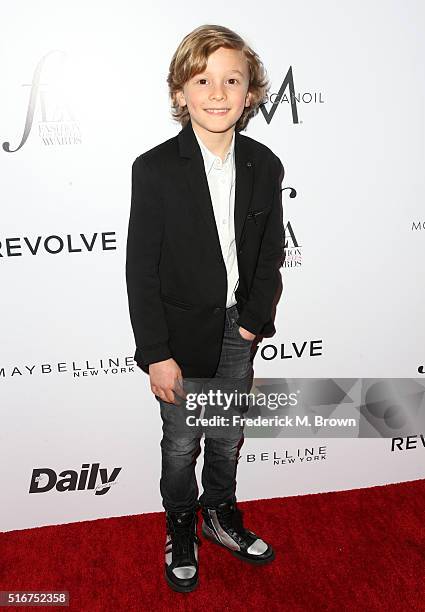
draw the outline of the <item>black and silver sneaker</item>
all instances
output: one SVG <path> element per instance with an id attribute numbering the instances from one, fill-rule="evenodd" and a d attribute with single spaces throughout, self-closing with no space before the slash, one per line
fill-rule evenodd
<path id="1" fill-rule="evenodd" d="M 168 585 L 173 589 L 180 592 L 188 592 L 194 590 L 198 585 L 198 546 L 201 542 L 197 534 L 197 526 L 198 516 L 196 511 L 176 512 L 170 512 L 166 511 L 166 525 L 167 533 L 165 547 L 165 575 Z"/>
<path id="2" fill-rule="evenodd" d="M 242 513 L 240 509 L 236 507 L 236 503 L 224 502 L 214 508 L 210 507 L 202 507 L 203 522 L 202 525 L 202 534 L 208 539 L 215 543 L 225 547 L 231 551 L 235 556 L 251 563 L 263 564 L 275 559 L 275 554 L 273 548 L 253 532 L 247 529 L 243 526 Z"/>

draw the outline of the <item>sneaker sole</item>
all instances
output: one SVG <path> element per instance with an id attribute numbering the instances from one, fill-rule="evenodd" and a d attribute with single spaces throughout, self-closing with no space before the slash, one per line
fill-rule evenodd
<path id="1" fill-rule="evenodd" d="M 198 587 L 199 583 L 199 576 L 194 584 L 189 586 L 179 585 L 173 582 L 169 577 L 166 571 L 166 569 L 164 569 L 164 575 L 167 583 L 174 591 L 179 592 L 190 592 L 194 590 Z"/>

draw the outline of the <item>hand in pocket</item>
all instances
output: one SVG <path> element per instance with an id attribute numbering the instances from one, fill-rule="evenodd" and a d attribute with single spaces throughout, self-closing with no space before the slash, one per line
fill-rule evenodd
<path id="1" fill-rule="evenodd" d="M 254 340 L 255 336 L 255 334 L 253 334 L 244 328 L 240 326 L 238 326 L 238 332 L 241 337 L 245 340 L 249 342 L 251 342 Z"/>

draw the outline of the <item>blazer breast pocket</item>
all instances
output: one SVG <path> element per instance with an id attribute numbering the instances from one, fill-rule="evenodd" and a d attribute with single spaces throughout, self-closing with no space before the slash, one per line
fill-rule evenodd
<path id="1" fill-rule="evenodd" d="M 247 221 L 252 222 L 256 224 L 266 218 L 271 209 L 271 206 L 260 209 L 252 210 L 248 212 L 247 217 Z"/>

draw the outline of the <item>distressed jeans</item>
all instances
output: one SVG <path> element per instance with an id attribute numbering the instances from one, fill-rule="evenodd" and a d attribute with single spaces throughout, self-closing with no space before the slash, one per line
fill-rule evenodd
<path id="1" fill-rule="evenodd" d="M 163 436 L 161 441 L 162 463 L 160 485 L 163 506 L 167 511 L 178 512 L 196 509 L 201 506 L 215 507 L 225 501 L 236 502 L 236 472 L 240 449 L 243 443 L 243 423 L 239 423 L 238 415 L 242 417 L 249 407 L 246 397 L 252 387 L 253 371 L 251 357 L 252 341 L 244 339 L 240 334 L 236 320 L 238 316 L 236 305 L 226 309 L 225 327 L 219 364 L 215 376 L 209 379 L 183 379 L 183 388 L 187 394 L 207 394 L 212 393 L 213 401 L 196 403 L 181 399 L 180 405 L 165 402 L 159 398 Z M 204 463 L 202 473 L 203 492 L 198 500 L 199 491 L 195 471 L 197 458 L 201 451 L 200 439 L 204 433 Z M 221 423 L 220 418 L 227 419 L 228 425 L 205 425 L 196 421 L 199 417 L 208 419 L 208 423 Z M 227 394 L 226 405 L 223 394 Z"/>

